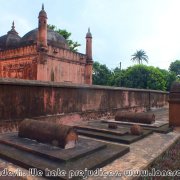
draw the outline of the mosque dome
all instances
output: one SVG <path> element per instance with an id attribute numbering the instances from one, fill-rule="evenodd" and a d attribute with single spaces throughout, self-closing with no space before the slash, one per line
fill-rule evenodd
<path id="1" fill-rule="evenodd" d="M 12 28 L 11 30 L 7 32 L 7 34 L 0 37 L 0 50 L 2 50 L 12 48 L 17 48 L 15 47 L 19 46 L 20 41 L 21 37 L 19 36 L 15 29 L 14 22 L 12 24 Z"/>
<path id="2" fill-rule="evenodd" d="M 48 45 L 50 45 L 61 48 L 68 49 L 69 49 L 67 42 L 63 36 L 54 31 L 50 29 L 48 29 L 47 32 L 47 41 Z M 37 28 L 33 30 L 32 30 L 26 34 L 21 38 L 20 45 L 27 45 L 35 43 L 37 43 L 38 28 Z"/>

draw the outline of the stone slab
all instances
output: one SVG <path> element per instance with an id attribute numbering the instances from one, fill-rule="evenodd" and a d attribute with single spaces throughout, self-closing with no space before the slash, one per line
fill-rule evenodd
<path id="1" fill-rule="evenodd" d="M 87 125 L 79 125 L 74 127 L 79 129 L 80 128 L 88 130 L 93 130 L 91 131 L 106 133 L 115 135 L 120 136 L 124 135 L 129 133 L 129 128 L 126 128 L 118 126 L 117 129 L 112 129 L 108 128 L 108 124 L 103 123 L 99 122 L 88 122 Z"/>
<path id="2" fill-rule="evenodd" d="M 173 131 L 173 127 L 169 127 L 169 124 L 166 124 L 162 126 L 157 128 L 145 127 L 144 129 L 154 130 L 153 131 L 153 132 L 162 133 L 164 133 L 165 134 L 170 132 Z"/>
<path id="3" fill-rule="evenodd" d="M 126 144 L 130 144 L 139 140 L 149 135 L 154 131 L 150 130 L 143 130 L 143 134 L 141 135 L 131 135 L 130 133 L 122 135 L 117 135 L 113 134 L 110 132 L 111 133 L 105 132 L 100 132 L 102 131 L 97 132 L 97 130 L 95 131 L 94 132 L 93 128 L 90 130 L 87 129 L 82 127 L 77 127 L 76 125 L 76 127 L 78 134 L 94 138 L 101 139 L 114 142 L 122 143 Z M 126 127 L 125 127 L 125 129 L 131 129 Z"/>
<path id="4" fill-rule="evenodd" d="M 162 125 L 160 126 L 148 126 L 143 124 L 135 123 L 136 124 L 140 125 L 140 126 L 144 128 L 142 129 L 148 130 L 152 130 L 153 132 L 164 133 L 168 133 L 172 131 L 173 129 L 173 127 L 169 127 L 169 123 L 160 124 Z M 109 122 L 117 123 L 118 126 L 121 126 L 121 128 L 125 128 L 129 127 L 129 129 L 132 125 L 132 123 L 120 123 L 116 121 L 111 121 Z M 106 123 L 106 125 L 108 121 L 101 121 L 99 122 Z"/>
<path id="5" fill-rule="evenodd" d="M 102 123 L 110 123 L 111 122 L 116 123 L 122 125 L 127 125 L 125 124 L 130 125 L 137 124 L 143 127 L 148 127 L 157 128 L 165 125 L 169 123 L 165 121 L 155 121 L 155 123 L 151 124 L 138 123 L 121 121 L 116 121 L 112 119 L 110 120 L 101 120 Z"/>
<path id="6" fill-rule="evenodd" d="M 70 149 L 64 149 L 54 146 L 48 144 L 38 143 L 37 141 L 28 139 L 26 138 L 19 138 L 16 132 L 12 133 L 8 133 L 0 135 L 0 143 L 6 144 L 14 147 L 18 149 L 28 151 L 34 154 L 41 155 L 39 156 L 44 156 L 45 158 L 49 158 L 60 161 L 68 161 L 80 158 L 81 157 L 85 156 L 94 152 L 102 149 L 106 147 L 106 145 L 100 142 L 101 143 L 99 143 L 95 141 L 87 141 L 83 139 L 80 139 L 77 144 L 75 150 L 74 148 Z"/>
<path id="7" fill-rule="evenodd" d="M 66 179 L 68 179 L 68 173 L 72 170 L 85 170 L 85 168 L 94 170 L 94 169 L 102 167 L 106 165 L 116 159 L 122 156 L 128 152 L 129 152 L 129 147 L 107 143 L 87 139 L 80 137 L 80 144 L 82 143 L 89 142 L 88 146 L 93 146 L 93 143 L 104 145 L 104 148 L 99 149 L 93 152 L 88 154 L 88 153 L 84 156 L 79 156 L 79 158 L 71 159 L 64 162 L 60 160 L 59 161 L 51 158 L 47 155 L 43 155 L 44 150 L 42 145 L 42 152 L 41 154 L 37 154 L 33 153 L 34 149 L 38 151 L 38 147 L 34 146 L 33 151 L 25 142 L 24 146 L 27 146 L 27 150 L 26 148 L 18 148 L 16 142 L 14 142 L 14 146 L 12 141 L 10 142 L 13 144 L 4 143 L 3 144 L 1 140 L 0 147 L 0 157 L 26 169 L 31 168 L 36 168 L 40 170 L 42 170 L 44 176 L 46 177 L 45 170 L 45 169 L 54 170 L 56 171 L 58 169 L 64 170 L 67 174 L 66 176 L 61 176 L 57 178 Z M 5 139 L 10 137 L 10 133 L 1 135 Z M 63 152 L 62 149 L 59 148 L 59 149 L 55 151 L 59 153 Z M 73 152 L 74 151 L 78 151 L 75 146 L 72 150 L 72 154 Z M 49 153 L 54 150 L 50 149 L 49 148 Z M 85 146 L 88 148 L 87 143 L 83 146 Z M 11 136 L 14 136 L 14 132 L 13 135 Z M 34 143 L 34 140 L 33 142 L 30 143 Z M 20 142 L 23 143 L 23 141 Z M 67 151 L 69 150 L 64 150 Z"/>

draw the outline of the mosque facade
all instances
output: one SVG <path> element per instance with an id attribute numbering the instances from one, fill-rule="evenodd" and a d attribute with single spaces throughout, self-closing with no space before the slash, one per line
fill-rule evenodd
<path id="1" fill-rule="evenodd" d="M 85 54 L 74 52 L 69 49 L 68 44 L 64 37 L 52 30 L 47 28 L 47 14 L 42 5 L 42 9 L 39 13 L 38 20 L 38 28 L 32 30 L 27 33 L 22 37 L 19 36 L 15 29 L 14 22 L 13 22 L 11 30 L 5 35 L 0 37 L 0 78 L 13 78 L 33 80 L 49 81 L 60 82 L 64 82 L 80 84 L 92 84 L 92 68 L 93 64 L 92 51 L 92 36 L 89 28 L 86 37 L 86 50 Z"/>

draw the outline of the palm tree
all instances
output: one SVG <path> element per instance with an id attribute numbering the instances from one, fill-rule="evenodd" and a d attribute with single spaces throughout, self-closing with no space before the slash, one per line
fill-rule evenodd
<path id="1" fill-rule="evenodd" d="M 148 56 L 147 56 L 145 51 L 143 50 L 137 50 L 136 53 L 135 52 L 132 56 L 132 60 L 131 58 L 132 61 L 136 61 L 139 63 L 137 64 L 142 64 L 143 62 L 144 61 L 148 63 Z"/>

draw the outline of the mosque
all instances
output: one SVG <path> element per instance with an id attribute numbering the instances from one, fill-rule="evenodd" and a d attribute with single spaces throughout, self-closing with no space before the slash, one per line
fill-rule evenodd
<path id="1" fill-rule="evenodd" d="M 42 9 L 39 13 L 38 20 L 38 28 L 32 30 L 27 33 L 22 37 L 19 36 L 15 29 L 14 21 L 11 30 L 7 32 L 7 34 L 0 37 L 0 78 L 14 78 L 46 81 L 63 82 L 81 84 L 92 84 L 92 67 L 93 63 L 92 54 L 92 36 L 89 28 L 86 37 L 86 53 L 84 54 L 76 52 L 71 51 L 68 46 L 67 42 L 63 36 L 52 30 L 47 28 L 47 14 L 44 9 L 44 5 L 42 5 Z"/>

